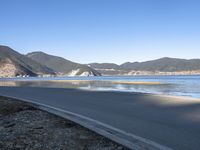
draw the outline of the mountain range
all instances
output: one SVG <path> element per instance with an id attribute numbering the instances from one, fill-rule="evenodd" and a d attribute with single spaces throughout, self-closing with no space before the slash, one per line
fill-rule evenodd
<path id="1" fill-rule="evenodd" d="M 50 55 L 43 52 L 31 52 L 33 53 L 28 53 L 26 56 L 31 59 L 52 69 L 58 74 L 62 75 L 75 76 L 100 76 L 101 74 L 97 71 L 92 68 L 91 68 L 86 65 L 81 64 L 70 61 L 61 57 Z"/>
<path id="2" fill-rule="evenodd" d="M 0 45 L 0 77 L 6 77 L 27 76 L 100 76 L 101 74 L 97 71 L 91 68 L 86 65 L 84 65 L 70 61 L 60 57 L 54 56 L 41 52 L 35 52 L 29 53 L 26 55 L 21 54 L 7 46 L 4 46 Z"/>
<path id="3" fill-rule="evenodd" d="M 104 75 L 134 75 L 138 74 L 145 75 L 167 75 L 186 74 L 200 74 L 200 59 L 192 59 L 188 60 L 186 59 L 182 59 L 165 57 L 163 58 L 162 58 L 154 60 L 142 62 L 127 62 L 120 65 L 115 64 L 111 63 L 95 63 L 87 64 L 98 71 Z"/>
<path id="4" fill-rule="evenodd" d="M 34 52 L 29 53 L 26 55 L 21 54 L 11 48 L 7 46 L 0 46 L 0 77 L 5 77 L 28 76 L 90 76 L 113 75 L 177 75 L 181 74 L 185 75 L 192 74 L 200 74 L 200 59 L 189 59 L 191 60 L 184 59 L 172 58 L 166 57 L 154 60 L 142 62 L 127 62 L 119 65 L 112 63 L 98 63 L 82 64 L 76 63 L 61 57 L 57 56 L 50 55 L 40 51 Z"/>

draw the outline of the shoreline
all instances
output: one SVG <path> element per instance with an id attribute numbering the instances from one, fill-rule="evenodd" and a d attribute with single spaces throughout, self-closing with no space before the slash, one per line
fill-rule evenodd
<path id="1" fill-rule="evenodd" d="M 156 96 L 162 96 L 166 97 L 175 98 L 186 99 L 186 98 L 191 100 L 200 101 L 200 97 L 196 97 L 187 95 L 183 95 L 167 94 L 154 93 L 146 92 L 139 92 L 124 90 L 124 91 L 109 89 L 101 89 L 95 90 L 97 89 L 91 90 L 93 89 L 77 88 L 72 88 L 58 87 L 54 86 L 56 87 L 51 86 L 53 87 L 39 86 L 27 86 L 27 87 L 27 88 L 31 87 L 29 88 L 43 88 L 60 89 L 77 90 L 87 91 L 96 92 L 110 92 L 127 93 L 140 94 L 144 94 Z M 157 82 L 149 82 L 151 83 L 147 82 L 133 82 L 135 83 L 131 83 L 129 84 L 142 85 L 159 85 L 163 83 Z M 92 81 L 87 81 L 81 80 L 83 81 L 77 80 L 73 80 L 71 81 L 64 81 L 65 82 L 90 82 Z M 1 86 L 0 84 L 0 87 L 26 87 L 26 86 L 14 86 L 9 85 Z M 48 80 L 50 82 L 58 82 L 56 81 L 52 81 Z M 60 82 L 63 82 L 61 81 L 57 81 Z M 6 80 L 5 82 L 7 82 Z M 10 82 L 9 80 L 8 82 Z"/>
<path id="2" fill-rule="evenodd" d="M 100 77 L 141 77 L 139 76 L 143 77 L 148 76 L 146 77 L 153 76 L 170 76 L 168 77 L 173 76 L 200 76 L 200 73 L 196 74 L 144 74 L 128 75 L 109 75 L 93 76 L 39 76 L 41 75 L 35 76 L 31 76 L 25 77 L 21 76 L 19 77 L 15 76 L 9 77 L 0 77 L 0 79 L 18 79 L 22 78 L 20 79 L 35 78 L 84 78 L 91 77 L 91 78 L 95 77 L 99 78 Z"/>
<path id="3" fill-rule="evenodd" d="M 161 76 L 157 78 L 156 76 L 146 77 L 148 76 L 134 77 L 120 77 L 118 76 L 114 77 L 110 76 L 106 77 L 102 76 L 103 77 L 77 77 L 55 78 L 31 78 L 33 77 L 25 78 L 13 78 L 4 80 L 0 78 L 0 86 L 22 86 L 47 87 L 64 88 L 76 88 L 80 87 L 80 89 L 86 89 L 94 91 L 94 90 L 101 91 L 106 91 L 106 90 L 110 91 L 131 92 L 139 92 L 144 93 L 142 92 L 153 94 L 160 94 L 176 96 L 183 96 L 187 97 L 200 98 L 200 90 L 197 88 L 200 86 L 198 76 L 187 76 L 186 78 L 183 76 L 175 76 L 173 77 L 167 76 L 163 78 Z"/>

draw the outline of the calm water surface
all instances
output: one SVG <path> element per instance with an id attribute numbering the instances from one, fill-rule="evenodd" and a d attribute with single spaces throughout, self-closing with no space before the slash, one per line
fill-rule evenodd
<path id="1" fill-rule="evenodd" d="M 76 88 L 88 90 L 107 90 L 116 91 L 133 92 L 152 93 L 156 94 L 175 95 L 188 96 L 193 97 L 200 98 L 200 76 L 127 76 L 123 77 L 119 76 L 112 76 L 108 77 L 78 77 L 46 78 L 40 78 L 36 77 L 24 78 L 1 78 L 0 81 L 0 86 L 15 86 L 38 87 L 48 87 L 71 88 Z M 162 84 L 154 85 L 137 85 L 133 84 L 119 83 L 118 81 L 127 82 L 159 82 Z M 118 83 L 113 83 L 113 81 L 117 81 L 117 82 Z"/>

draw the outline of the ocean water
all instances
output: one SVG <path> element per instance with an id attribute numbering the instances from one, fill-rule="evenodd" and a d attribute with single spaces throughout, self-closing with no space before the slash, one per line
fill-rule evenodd
<path id="1" fill-rule="evenodd" d="M 15 86 L 38 87 L 47 87 L 68 88 L 75 88 L 87 90 L 113 91 L 132 92 L 150 93 L 157 94 L 173 95 L 184 96 L 188 96 L 198 98 L 200 98 L 200 78 L 199 74 L 194 76 L 113 76 L 91 77 L 69 77 L 41 78 L 37 77 L 23 78 L 0 78 L 0 86 Z M 160 82 L 160 84 L 129 84 L 125 82 Z M 118 82 L 121 81 L 122 83 Z"/>

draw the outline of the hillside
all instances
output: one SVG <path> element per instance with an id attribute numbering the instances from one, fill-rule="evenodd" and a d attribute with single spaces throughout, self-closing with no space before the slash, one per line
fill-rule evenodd
<path id="1" fill-rule="evenodd" d="M 181 71 L 185 71 L 200 70 L 200 59 L 190 59 L 192 60 L 181 59 L 165 57 L 160 59 L 150 61 L 142 62 L 134 62 L 132 63 L 128 62 L 121 65 L 122 68 L 134 70 L 145 71 L 157 71 L 168 72 Z"/>
<path id="2" fill-rule="evenodd" d="M 53 70 L 45 66 L 40 64 L 29 58 L 17 52 L 9 47 L 0 45 L 0 77 L 7 77 L 24 76 L 28 76 L 47 75 L 53 75 L 55 74 Z"/>
<path id="3" fill-rule="evenodd" d="M 118 65 L 113 63 L 91 63 L 87 65 L 93 68 L 100 69 L 121 69 L 123 68 Z"/>
<path id="4" fill-rule="evenodd" d="M 200 59 L 190 59 L 190 60 L 174 58 L 165 57 L 163 58 L 162 58 L 154 60 L 142 62 L 127 62 L 120 65 L 115 64 L 111 63 L 95 63 L 87 64 L 91 67 L 95 69 L 104 75 L 179 75 L 200 74 Z"/>
<path id="5" fill-rule="evenodd" d="M 45 65 L 49 68 L 53 69 L 54 70 L 58 73 L 62 75 L 75 76 L 100 76 L 101 74 L 97 71 L 96 70 L 91 68 L 86 65 L 79 64 L 68 60 L 61 57 L 50 55 L 43 52 L 31 52 L 33 53 L 28 53 L 27 56 L 28 57 L 37 62 Z"/>
<path id="6" fill-rule="evenodd" d="M 91 63 L 87 65 L 101 73 L 103 75 L 109 75 L 107 76 L 114 75 L 123 75 L 128 73 L 127 70 L 128 69 L 125 69 L 118 65 L 113 63 Z"/>

